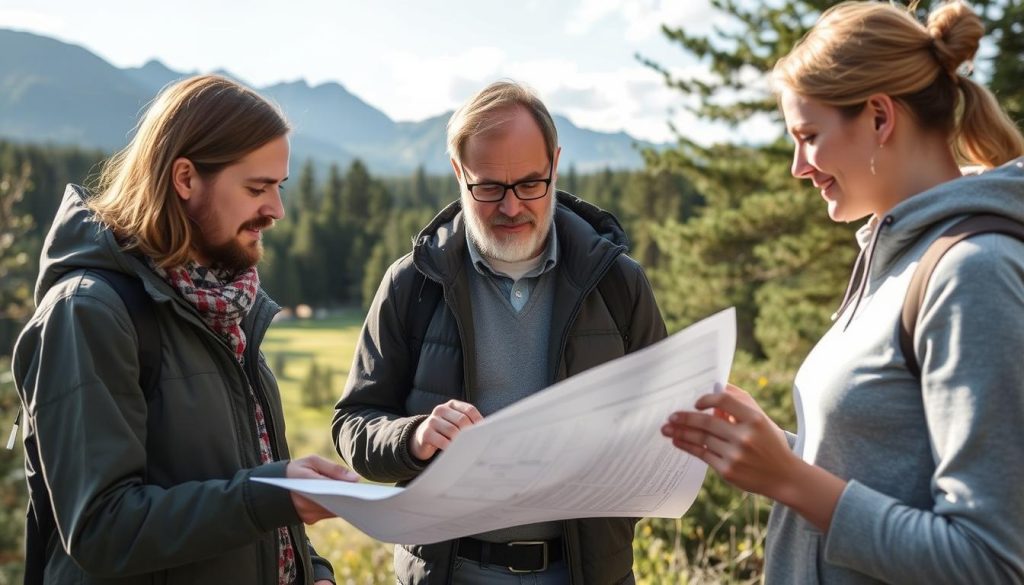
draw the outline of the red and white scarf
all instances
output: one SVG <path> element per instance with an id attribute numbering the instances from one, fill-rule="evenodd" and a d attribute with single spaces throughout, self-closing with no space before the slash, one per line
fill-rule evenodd
<path id="1" fill-rule="evenodd" d="M 154 270 L 173 287 L 197 310 L 201 318 L 208 327 L 223 338 L 233 350 L 237 359 L 241 361 L 247 343 L 240 323 L 254 303 L 259 287 L 259 278 L 255 266 L 235 275 L 202 266 L 192 260 L 180 267 L 165 269 L 154 265 Z"/>

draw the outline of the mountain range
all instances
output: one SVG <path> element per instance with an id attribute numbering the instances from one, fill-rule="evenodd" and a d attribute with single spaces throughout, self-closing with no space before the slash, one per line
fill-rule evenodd
<path id="1" fill-rule="evenodd" d="M 64 144 L 115 151 L 126 144 L 141 112 L 162 87 L 193 72 L 174 71 L 155 59 L 135 68 L 118 68 L 83 47 L 31 33 L 0 29 L 0 137 L 20 142 Z M 422 165 L 429 173 L 446 173 L 451 171 L 445 149 L 445 127 L 451 111 L 417 122 L 397 122 L 335 82 L 312 86 L 301 80 L 254 88 L 282 106 L 294 128 L 292 138 L 293 161 L 312 159 L 320 165 L 335 162 L 345 166 L 355 158 L 362 159 L 374 173 L 405 174 Z M 608 167 L 619 169 L 639 168 L 644 164 L 638 148 L 659 146 L 634 139 L 624 132 L 610 133 L 580 128 L 564 116 L 554 115 L 562 150 L 562 168 L 572 165 L 582 173 Z M 222 70 L 216 72 L 236 79 L 231 73 Z"/>

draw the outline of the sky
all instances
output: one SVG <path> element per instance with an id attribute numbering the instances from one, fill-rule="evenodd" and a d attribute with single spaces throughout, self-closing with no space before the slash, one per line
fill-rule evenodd
<path id="1" fill-rule="evenodd" d="M 499 78 L 511 78 L 534 87 L 553 112 L 565 115 L 579 126 L 604 131 L 624 131 L 637 138 L 659 142 L 671 141 L 670 120 L 687 137 L 706 144 L 724 139 L 758 141 L 778 136 L 778 128 L 763 120 L 754 120 L 735 129 L 701 123 L 685 109 L 687 97 L 665 86 L 660 75 L 639 62 L 637 54 L 654 61 L 678 75 L 703 75 L 707 69 L 662 35 L 661 25 L 684 26 L 688 32 L 707 33 L 722 17 L 703 0 L 520 0 L 514 3 L 489 0 L 402 1 L 304 0 L 281 1 L 251 0 L 245 2 L 182 0 L 159 2 L 112 0 L 0 0 L 0 27 L 34 32 L 82 46 L 119 67 L 135 67 L 155 58 L 176 70 L 205 72 L 223 68 L 256 87 L 303 79 L 314 85 L 334 80 L 396 121 L 417 121 L 452 110 L 484 85 Z"/>

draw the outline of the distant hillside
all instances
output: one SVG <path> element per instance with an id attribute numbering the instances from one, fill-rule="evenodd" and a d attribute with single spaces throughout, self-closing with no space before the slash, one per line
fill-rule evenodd
<path id="1" fill-rule="evenodd" d="M 150 92 L 120 70 L 83 48 L 28 33 L 0 30 L 0 135 L 22 141 L 49 142 L 114 149 L 124 144 L 140 110 L 151 97 Z"/>
<path id="2" fill-rule="evenodd" d="M 176 72 L 155 59 L 135 68 L 118 69 L 84 48 L 36 34 L 0 29 L 0 137 L 28 142 L 65 144 L 116 150 L 126 143 L 141 111 L 162 87 L 194 72 Z M 406 174 L 422 164 L 429 173 L 448 173 L 450 168 L 445 149 L 445 128 L 450 112 L 418 122 L 396 122 L 336 82 L 312 86 L 301 80 L 256 89 L 282 106 L 293 125 L 293 160 L 315 159 L 320 164 L 335 162 L 346 165 L 355 157 L 364 160 L 373 173 Z M 579 128 L 565 117 L 555 115 L 563 152 L 562 165 L 574 165 L 581 173 L 603 168 L 640 168 L 643 163 L 632 137 L 624 133 L 608 133 Z M 217 72 L 235 78 L 229 72 Z"/>

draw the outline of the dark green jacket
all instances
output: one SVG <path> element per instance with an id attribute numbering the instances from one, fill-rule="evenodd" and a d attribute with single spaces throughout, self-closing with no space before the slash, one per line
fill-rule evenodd
<path id="1" fill-rule="evenodd" d="M 474 387 L 474 362 L 462 358 L 473 353 L 475 334 L 470 303 L 463 218 L 458 201 L 441 212 L 418 236 L 413 252 L 394 263 L 384 277 L 367 316 L 347 384 L 346 393 L 336 407 L 332 431 L 340 455 L 357 472 L 373 481 L 407 483 L 425 468 L 408 451 L 408 440 L 415 427 L 435 406 L 453 398 L 473 403 L 474 399 L 465 389 Z M 639 265 L 625 254 L 627 237 L 613 216 L 571 195 L 559 191 L 555 219 L 560 255 L 555 272 L 554 309 L 549 343 L 551 384 L 665 338 L 666 330 L 647 279 Z M 573 584 L 593 585 L 632 582 L 632 546 L 635 518 L 592 518 L 564 522 L 564 534 Z M 446 584 L 450 579 L 456 543 L 446 542 L 422 546 L 403 546 L 396 549 L 395 563 L 398 579 L 405 584 Z M 405 322 L 410 301 L 417 303 L 424 276 L 442 284 L 445 301 L 437 306 L 426 333 L 418 365 L 411 362 Z M 615 262 L 619 263 L 632 304 L 628 349 L 596 285 Z"/>
<path id="2" fill-rule="evenodd" d="M 108 228 L 92 219 L 80 193 L 69 186 L 44 246 L 36 292 L 37 310 L 17 341 L 12 367 L 25 409 L 25 439 L 38 447 L 41 468 L 26 471 L 44 475 L 48 493 L 31 495 L 50 499 L 58 529 L 48 547 L 46 583 L 119 584 L 277 584 L 276 527 L 288 526 L 296 546 L 302 583 L 332 577 L 330 565 L 312 553 L 288 492 L 249 480 L 254 477 L 282 477 L 289 456 L 278 388 L 258 349 L 277 307 L 262 290 L 242 325 L 247 336 L 246 369 L 241 367 L 226 344 L 203 323 L 194 308 L 137 258 L 122 252 Z M 159 386 L 148 403 L 140 387 L 136 332 L 121 298 L 105 281 L 90 274 L 90 268 L 103 268 L 140 276 L 154 303 L 161 334 L 162 358 Z M 249 381 L 264 407 L 275 456 L 280 461 L 260 466 Z"/>

